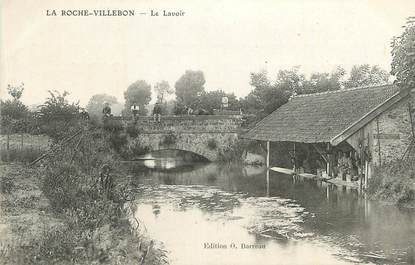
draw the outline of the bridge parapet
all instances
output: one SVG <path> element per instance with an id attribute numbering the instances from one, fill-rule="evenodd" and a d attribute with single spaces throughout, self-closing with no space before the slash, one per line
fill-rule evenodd
<path id="1" fill-rule="evenodd" d="M 155 121 L 150 117 L 140 117 L 136 120 L 119 118 L 115 117 L 113 119 L 121 120 L 125 129 L 128 126 L 133 126 L 137 128 L 139 132 L 137 136 L 129 138 L 129 146 L 133 149 L 138 146 L 143 147 L 147 147 L 149 151 L 153 151 L 167 149 L 172 149 L 188 151 L 201 155 L 212 161 L 217 160 L 221 152 L 231 146 L 237 140 L 243 120 L 241 115 L 200 115 L 194 116 L 190 115 L 188 116 L 162 116 L 160 122 Z"/>
<path id="2" fill-rule="evenodd" d="M 125 126 L 133 124 L 143 133 L 160 133 L 164 132 L 189 133 L 237 133 L 240 129 L 242 122 L 242 116 L 230 115 L 189 115 L 187 116 L 162 116 L 160 122 L 154 121 L 152 117 L 139 117 L 135 122 L 132 118 L 126 119 L 121 119 Z"/>

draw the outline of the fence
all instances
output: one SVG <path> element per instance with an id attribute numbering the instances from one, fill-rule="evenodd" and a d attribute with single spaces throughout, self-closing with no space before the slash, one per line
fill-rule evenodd
<path id="1" fill-rule="evenodd" d="M 0 135 L 0 160 L 4 162 L 18 161 L 25 162 L 30 162 L 40 155 L 42 153 L 46 151 L 49 145 L 49 137 L 42 135 L 18 134 L 13 134 L 9 135 Z"/>

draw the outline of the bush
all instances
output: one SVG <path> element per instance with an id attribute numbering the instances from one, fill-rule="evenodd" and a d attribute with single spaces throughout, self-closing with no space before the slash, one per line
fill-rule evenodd
<path id="1" fill-rule="evenodd" d="M 109 140 L 112 148 L 119 153 L 121 153 L 123 149 L 126 145 L 128 143 L 127 134 L 123 133 L 115 132 L 110 134 Z"/>
<path id="2" fill-rule="evenodd" d="M 133 124 L 129 124 L 126 129 L 126 131 L 129 136 L 134 138 L 138 136 L 140 132 L 140 130 Z"/>
<path id="3" fill-rule="evenodd" d="M 375 168 L 373 176 L 369 181 L 367 192 L 372 198 L 390 202 L 395 204 L 415 207 L 415 189 L 414 185 L 415 181 L 415 158 L 410 158 L 406 161 L 395 161 L 391 163 L 382 165 L 381 167 Z"/>
<path id="4" fill-rule="evenodd" d="M 161 142 L 161 145 L 164 146 L 168 146 L 173 145 L 175 144 L 177 140 L 177 136 L 172 132 L 168 133 L 170 134 L 167 134 Z"/>
<path id="5" fill-rule="evenodd" d="M 81 121 L 79 113 L 79 107 L 78 103 L 69 103 L 66 97 L 70 93 L 66 92 L 60 93 L 57 91 L 49 91 L 50 97 L 46 101 L 41 107 L 39 111 L 37 119 L 42 132 L 49 136 L 56 141 L 64 138 L 68 131 L 72 131 L 74 132 L 80 130 Z"/>
<path id="6" fill-rule="evenodd" d="M 126 184 L 103 186 L 100 180 L 104 168 L 114 169 L 119 167 L 117 156 L 111 148 L 109 141 L 114 136 L 102 131 L 94 131 L 87 132 L 73 140 L 75 144 L 63 145 L 44 161 L 45 167 L 39 169 L 43 177 L 41 183 L 41 189 L 50 202 L 51 209 L 64 219 L 63 228 L 58 231 L 46 231 L 42 237 L 31 243 L 29 248 L 19 249 L 21 256 L 25 259 L 22 264 L 38 263 L 43 264 L 59 264 L 66 261 L 70 264 L 96 264 L 111 261 L 109 249 L 118 247 L 118 239 L 129 240 L 132 245 L 133 236 L 127 220 L 128 216 L 123 207 L 127 200 L 133 200 L 132 193 L 126 188 Z"/>
<path id="7" fill-rule="evenodd" d="M 0 149 L 0 157 L 1 161 L 6 162 L 21 162 L 28 163 L 33 161 L 38 157 L 44 152 L 44 149 L 38 148 L 22 148 L 24 149 L 13 148 L 8 151 L 5 149 Z"/>
<path id="8" fill-rule="evenodd" d="M 219 160 L 221 161 L 230 162 L 232 161 L 237 162 L 241 162 L 243 159 L 243 155 L 245 151 L 250 151 L 254 152 L 259 148 L 257 143 L 254 141 L 242 139 L 238 139 L 229 146 L 226 147 L 221 150 L 219 154 Z"/>
<path id="9" fill-rule="evenodd" d="M 216 140 L 212 138 L 213 139 L 209 139 L 207 145 L 209 149 L 213 150 L 217 148 L 217 144 Z"/>
<path id="10" fill-rule="evenodd" d="M 122 130 L 123 130 L 123 125 L 122 121 L 110 118 L 104 118 L 103 123 L 103 128 L 108 131 L 114 132 L 118 132 Z"/>

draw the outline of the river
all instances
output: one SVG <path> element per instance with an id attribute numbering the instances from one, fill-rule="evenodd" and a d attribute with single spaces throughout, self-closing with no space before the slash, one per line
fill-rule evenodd
<path id="1" fill-rule="evenodd" d="M 174 265 L 201 264 L 331 264 L 415 264 L 415 211 L 408 209 L 401 209 L 367 200 L 355 190 L 342 188 L 319 181 L 300 178 L 268 171 L 261 167 L 210 163 L 182 163 L 169 159 L 151 159 L 143 161 L 130 163 L 130 172 L 137 183 L 137 196 L 135 216 L 144 224 L 147 235 L 154 239 L 157 246 L 167 250 L 169 263 Z"/>

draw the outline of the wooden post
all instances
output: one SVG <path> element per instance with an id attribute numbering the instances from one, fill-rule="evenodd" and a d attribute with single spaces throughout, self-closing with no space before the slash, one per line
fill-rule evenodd
<path id="1" fill-rule="evenodd" d="M 270 185 L 269 174 L 269 170 L 267 167 L 266 172 L 266 196 L 269 197 L 270 195 L 270 189 L 269 191 Z"/>
<path id="2" fill-rule="evenodd" d="M 379 120 L 377 117 L 376 121 L 377 127 L 377 137 L 378 149 L 379 165 L 380 167 L 382 163 L 381 160 L 381 148 L 380 135 L 379 124 Z"/>
<path id="3" fill-rule="evenodd" d="M 327 150 L 326 148 L 327 156 L 327 166 L 326 170 L 328 178 L 329 177 L 331 177 L 332 173 L 332 155 L 330 153 L 331 149 L 330 151 L 330 145 L 331 144 L 327 143 Z"/>
<path id="4" fill-rule="evenodd" d="M 270 166 L 270 141 L 267 141 L 267 145 L 266 143 L 267 149 L 266 147 L 267 151 L 266 164 L 267 170 Z"/>
<path id="5" fill-rule="evenodd" d="M 296 172 L 296 145 L 294 141 L 293 146 L 293 155 L 294 157 L 293 161 L 294 159 L 293 164 L 293 170 L 295 174 Z"/>
<path id="6" fill-rule="evenodd" d="M 23 150 L 23 141 L 24 143 L 23 138 L 23 132 L 21 132 L 21 150 Z"/>

